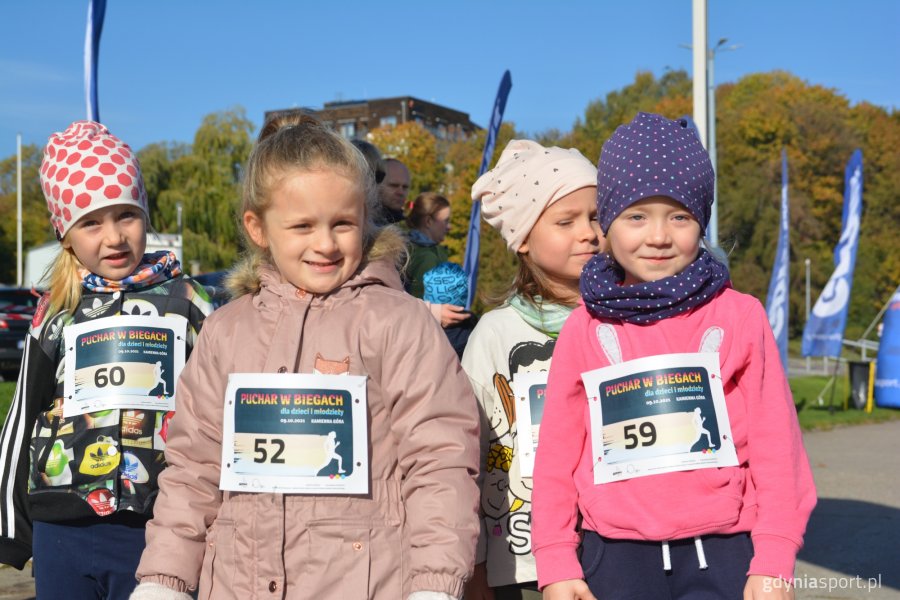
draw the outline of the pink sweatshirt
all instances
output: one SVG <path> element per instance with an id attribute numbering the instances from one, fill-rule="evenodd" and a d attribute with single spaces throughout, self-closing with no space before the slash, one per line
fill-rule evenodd
<path id="1" fill-rule="evenodd" d="M 580 539 L 575 525 L 580 510 L 584 528 L 614 539 L 664 541 L 713 534 L 750 532 L 755 550 L 748 574 L 766 575 L 791 579 L 809 516 L 816 502 L 814 483 L 798 425 L 794 404 L 765 312 L 756 298 L 726 288 L 709 302 L 687 313 L 645 326 L 592 318 L 583 305 L 574 311 L 561 332 L 554 351 L 534 475 L 533 506 L 533 545 L 540 587 L 566 579 L 584 579 L 576 553 Z M 581 374 L 610 364 L 597 338 L 597 326 L 605 322 L 615 326 L 623 361 L 660 354 L 698 352 L 703 334 L 711 327 L 720 327 L 725 334 L 718 352 L 726 400 L 739 466 L 659 474 L 597 485 L 593 481 L 589 410 Z"/>

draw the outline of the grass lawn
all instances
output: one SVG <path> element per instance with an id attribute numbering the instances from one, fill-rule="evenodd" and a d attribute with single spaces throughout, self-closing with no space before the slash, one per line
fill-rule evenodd
<path id="1" fill-rule="evenodd" d="M 0 424 L 4 423 L 15 389 L 15 382 L 5 382 L 0 382 Z"/>
<path id="2" fill-rule="evenodd" d="M 900 418 L 900 410 L 874 407 L 871 413 L 852 408 L 844 409 L 845 402 L 849 402 L 849 382 L 847 376 L 837 378 L 833 396 L 834 413 L 829 410 L 832 394 L 831 387 L 822 394 L 822 405 L 818 401 L 818 397 L 830 378 L 823 376 L 805 376 L 791 378 L 790 383 L 795 403 L 798 407 L 798 416 L 802 430 L 826 430 L 837 426 L 881 422 Z"/>

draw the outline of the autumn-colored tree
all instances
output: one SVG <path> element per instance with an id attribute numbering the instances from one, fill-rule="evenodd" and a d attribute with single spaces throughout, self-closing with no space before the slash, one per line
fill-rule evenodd
<path id="1" fill-rule="evenodd" d="M 576 147 L 590 160 L 596 162 L 599 158 L 603 142 L 612 134 L 619 125 L 629 122 L 638 111 L 659 113 L 670 118 L 676 118 L 690 113 L 691 80 L 684 70 L 667 71 L 661 78 L 657 79 L 649 72 L 638 72 L 633 83 L 620 90 L 608 93 L 605 98 L 592 101 L 586 108 L 584 118 L 579 118 L 574 125 L 571 134 L 560 139 L 560 147 Z"/>
<path id="2" fill-rule="evenodd" d="M 787 148 L 791 218 L 791 290 L 804 290 L 804 260 L 810 258 L 814 300 L 834 269 L 833 250 L 840 232 L 843 203 L 845 166 L 854 149 L 863 143 L 862 132 L 853 125 L 848 100 L 830 89 L 808 84 L 788 73 L 774 72 L 747 76 L 734 84 L 722 86 L 717 95 L 717 131 L 720 232 L 731 248 L 731 273 L 736 286 L 764 300 L 773 264 L 778 232 L 781 175 L 780 160 L 781 148 Z M 860 303 L 872 291 L 890 286 L 879 273 L 870 272 L 874 265 L 866 259 L 872 225 L 868 210 L 870 191 L 877 198 L 879 194 L 868 177 L 869 164 L 884 164 L 885 157 L 869 156 L 864 147 L 865 208 L 847 336 L 858 334 L 879 309 L 865 310 Z M 792 292 L 790 299 L 791 336 L 799 336 L 805 323 L 805 294 Z M 863 304 L 873 302 L 867 297 Z"/>
<path id="3" fill-rule="evenodd" d="M 463 264 L 472 206 L 471 189 L 477 178 L 484 150 L 486 131 L 482 130 L 465 141 L 457 142 L 450 147 L 446 155 L 447 173 L 445 192 L 451 203 L 451 230 L 445 242 L 450 250 L 451 260 Z M 474 308 L 479 312 L 489 304 L 488 298 L 497 295 L 508 287 L 514 277 L 517 262 L 513 253 L 509 251 L 499 234 L 482 220 L 480 228 L 479 276 L 477 282 Z M 514 123 L 502 123 L 488 169 L 493 167 L 509 141 L 522 135 L 516 133 Z"/>

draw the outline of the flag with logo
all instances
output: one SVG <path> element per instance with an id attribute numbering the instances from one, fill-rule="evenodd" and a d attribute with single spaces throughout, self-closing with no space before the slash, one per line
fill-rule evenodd
<path id="1" fill-rule="evenodd" d="M 787 331 L 788 327 L 789 263 L 789 212 L 787 162 L 786 150 L 782 149 L 782 176 L 781 197 L 780 228 L 773 269 L 770 281 L 766 304 L 768 318 L 780 353 L 782 364 L 786 373 L 788 368 L 788 340 Z"/>
<path id="2" fill-rule="evenodd" d="M 481 214 L 481 203 L 473 200 L 467 237 L 463 267 L 467 277 L 468 283 L 467 301 L 465 308 L 470 309 L 474 298 L 477 281 L 479 261 Z M 491 115 L 481 163 L 478 174 L 479 177 L 488 170 L 495 146 L 508 96 L 512 86 L 511 75 L 508 69 L 502 77 Z"/>
<path id="3" fill-rule="evenodd" d="M 98 95 L 98 82 L 97 75 L 99 48 L 106 8 L 106 0 L 89 0 L 85 41 L 84 62 L 85 92 L 87 112 L 87 119 L 91 121 L 100 122 Z"/>
<path id="4" fill-rule="evenodd" d="M 834 252 L 835 269 L 814 306 L 804 329 L 802 343 L 802 356 L 825 356 L 836 357 L 840 355 L 843 336 L 846 324 L 858 245 L 862 211 L 863 173 L 863 160 L 861 150 L 857 149 L 853 154 L 846 168 L 843 213 L 841 234 Z"/>

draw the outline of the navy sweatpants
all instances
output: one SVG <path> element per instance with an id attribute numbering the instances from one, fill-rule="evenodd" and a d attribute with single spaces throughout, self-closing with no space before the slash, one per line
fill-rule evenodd
<path id="1" fill-rule="evenodd" d="M 74 600 L 126 600 L 136 585 L 135 573 L 145 544 L 145 528 L 114 523 L 66 524 L 34 521 L 33 539 L 34 572 L 37 600 L 64 598 Z"/>
<path id="2" fill-rule="evenodd" d="M 725 536 L 717 535 L 701 537 L 708 569 L 701 570 L 693 538 L 669 542 L 672 570 L 664 571 L 661 542 L 615 540 L 603 537 L 592 531 L 585 530 L 583 544 L 581 562 L 587 584 L 594 595 L 603 600 L 730 600 L 742 598 L 748 570 L 753 554 L 752 542 L 746 533 Z"/>

